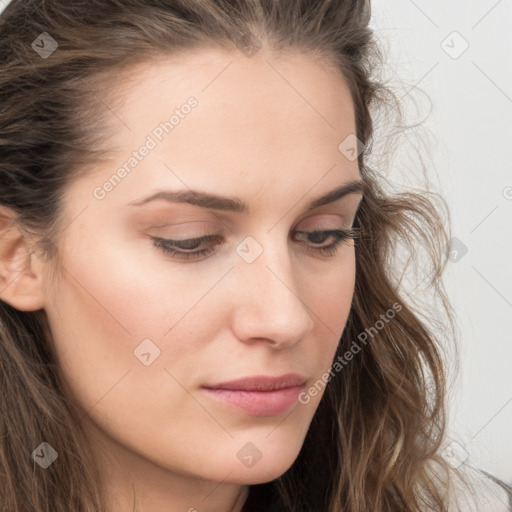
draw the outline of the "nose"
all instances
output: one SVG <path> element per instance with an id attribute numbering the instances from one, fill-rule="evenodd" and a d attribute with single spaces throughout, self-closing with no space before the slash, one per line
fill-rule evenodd
<path id="1" fill-rule="evenodd" d="M 232 322 L 232 328 L 238 339 L 246 343 L 264 342 L 276 349 L 287 348 L 299 342 L 313 329 L 312 313 L 301 294 L 301 290 L 297 285 L 297 273 L 285 247 L 270 247 L 270 241 L 257 259 L 251 263 L 239 260 L 233 273 L 237 278 L 236 292 L 233 297 L 234 308 Z"/>

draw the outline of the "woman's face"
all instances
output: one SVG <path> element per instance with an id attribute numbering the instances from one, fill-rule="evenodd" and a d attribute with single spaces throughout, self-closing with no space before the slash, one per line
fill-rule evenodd
<path id="1" fill-rule="evenodd" d="M 49 270 L 44 281 L 45 305 L 60 366 L 85 413 L 82 420 L 98 458 L 111 464 L 107 477 L 120 483 L 121 467 L 140 491 L 175 481 L 175 491 L 200 480 L 211 492 L 218 483 L 234 486 L 267 482 L 284 473 L 296 459 L 324 389 L 304 400 L 296 400 L 329 370 L 350 309 L 355 282 L 355 250 L 352 241 L 342 241 L 330 254 L 319 249 L 337 242 L 334 235 L 307 235 L 311 232 L 350 229 L 362 195 L 355 193 L 309 208 L 314 200 L 360 177 L 356 158 L 346 148 L 356 130 L 350 94 L 343 81 L 312 57 L 296 54 L 277 57 L 261 51 L 250 58 L 240 54 L 204 50 L 137 67 L 121 109 L 112 112 L 113 163 L 92 169 L 71 183 L 64 202 L 65 229 L 58 243 L 62 265 L 59 278 L 52 282 Z M 247 377 L 277 377 L 292 373 L 301 376 L 300 386 L 282 391 L 246 391 L 207 391 L 205 387 Z M 154 240 L 170 240 L 165 247 Z M 162 197 L 149 200 L 157 191 Z"/>

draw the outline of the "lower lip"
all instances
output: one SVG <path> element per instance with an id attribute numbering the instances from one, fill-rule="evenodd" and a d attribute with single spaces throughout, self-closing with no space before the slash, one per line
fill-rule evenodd
<path id="1" fill-rule="evenodd" d="M 289 409 L 293 404 L 298 402 L 298 396 L 302 388 L 301 386 L 295 386 L 272 391 L 256 391 L 217 389 L 203 388 L 208 394 L 217 400 L 241 409 L 247 413 L 256 416 L 270 416 L 279 414 Z"/>

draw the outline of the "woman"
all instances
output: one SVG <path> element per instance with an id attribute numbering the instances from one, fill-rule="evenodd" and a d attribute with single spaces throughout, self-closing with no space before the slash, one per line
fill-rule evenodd
<path id="1" fill-rule="evenodd" d="M 440 340 L 415 308 L 396 274 L 398 240 L 412 251 L 421 247 L 431 260 L 426 276 L 450 323 L 450 311 L 441 282 L 448 234 L 435 197 L 387 192 L 382 175 L 367 165 L 373 134 L 372 109 L 393 105 L 393 95 L 372 76 L 380 57 L 368 24 L 371 8 L 366 1 L 104 0 L 81 2 L 14 0 L 0 17 L 2 113 L 0 117 L 1 243 L 1 510 L 74 511 L 392 511 L 449 510 L 457 498 L 451 482 L 465 476 L 440 454 L 444 447 L 445 381 Z"/>

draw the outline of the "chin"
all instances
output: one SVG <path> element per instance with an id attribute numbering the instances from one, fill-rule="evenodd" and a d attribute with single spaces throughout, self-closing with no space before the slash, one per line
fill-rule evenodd
<path id="1" fill-rule="evenodd" d="M 276 479 L 288 471 L 295 461 L 298 455 L 298 451 L 284 455 L 277 450 L 272 453 L 266 453 L 262 454 L 260 459 L 252 465 L 248 466 L 242 463 L 237 464 L 229 469 L 233 471 L 224 482 L 241 485 L 252 485 L 266 483 Z"/>

